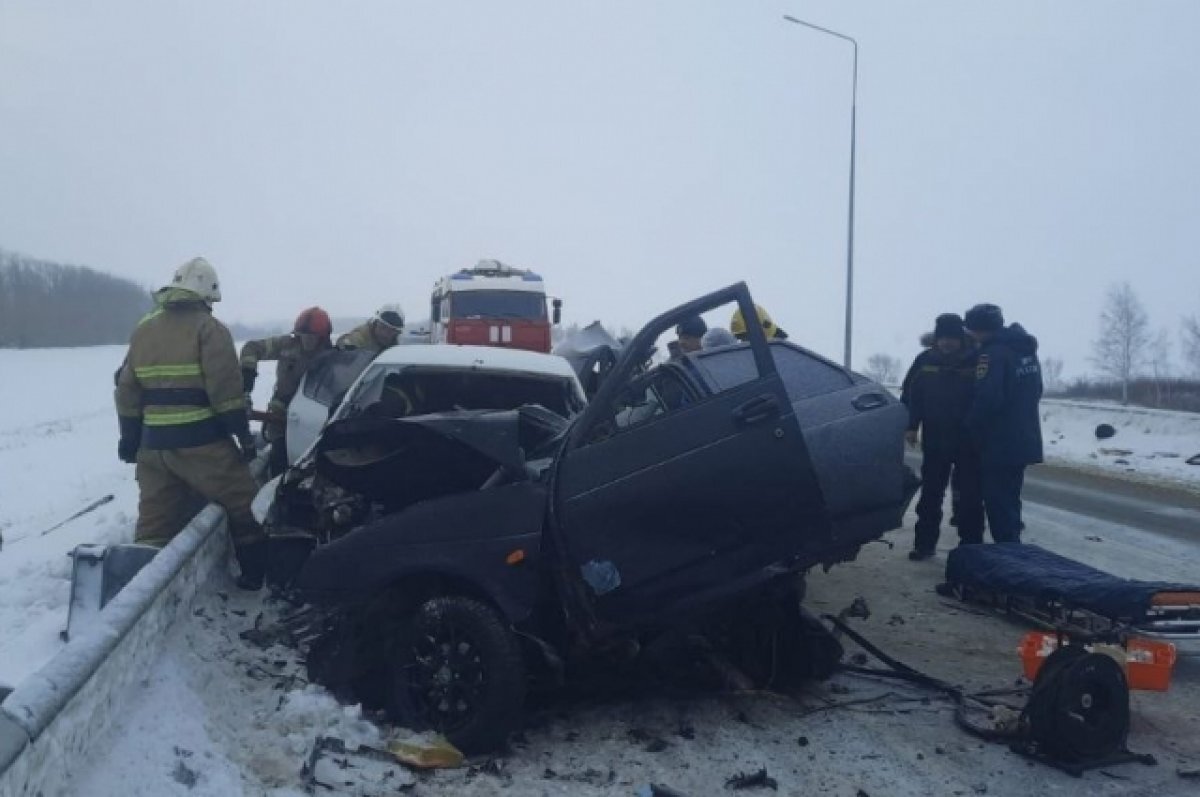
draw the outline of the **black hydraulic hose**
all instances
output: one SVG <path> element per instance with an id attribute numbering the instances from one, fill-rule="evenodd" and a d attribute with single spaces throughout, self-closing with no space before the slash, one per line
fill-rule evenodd
<path id="1" fill-rule="evenodd" d="M 927 675 L 892 657 L 870 642 L 839 618 L 831 615 L 824 615 L 835 627 L 850 638 L 865 650 L 890 667 L 895 671 L 896 675 L 905 679 L 945 693 L 957 698 L 962 696 L 962 692 L 959 688 L 940 680 Z"/>
<path id="2" fill-rule="evenodd" d="M 989 709 L 996 705 L 985 700 L 987 694 L 969 695 L 958 687 L 928 675 L 890 656 L 850 627 L 840 618 L 830 615 L 824 615 L 835 627 L 891 669 L 887 670 L 849 665 L 842 665 L 842 669 L 855 673 L 901 680 L 945 694 L 955 702 L 955 721 L 966 732 L 988 741 L 1010 741 L 1017 735 L 1015 731 L 1000 731 L 979 726 L 971 722 L 968 716 L 968 704 L 973 703 Z"/>

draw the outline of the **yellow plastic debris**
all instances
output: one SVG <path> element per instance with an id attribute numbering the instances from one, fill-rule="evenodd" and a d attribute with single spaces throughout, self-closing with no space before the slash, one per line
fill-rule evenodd
<path id="1" fill-rule="evenodd" d="M 448 741 L 441 737 L 424 740 L 396 740 L 389 743 L 387 749 L 401 763 L 414 768 L 423 769 L 457 768 L 464 763 L 464 755 Z"/>

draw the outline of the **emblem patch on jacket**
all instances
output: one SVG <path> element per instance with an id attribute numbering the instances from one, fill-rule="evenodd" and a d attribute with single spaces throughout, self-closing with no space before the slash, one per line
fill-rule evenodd
<path id="1" fill-rule="evenodd" d="M 977 380 L 981 380 L 985 378 L 988 372 L 989 364 L 989 355 L 985 354 L 980 354 L 977 363 L 975 370 L 975 375 Z"/>

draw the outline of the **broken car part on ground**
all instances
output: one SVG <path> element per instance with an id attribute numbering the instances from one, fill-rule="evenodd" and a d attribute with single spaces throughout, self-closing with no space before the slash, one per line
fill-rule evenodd
<path id="1" fill-rule="evenodd" d="M 904 463 L 903 436 L 908 414 L 886 389 L 789 342 L 767 341 L 758 325 L 750 325 L 750 340 L 653 365 L 654 342 L 686 318 L 720 308 L 754 314 L 754 303 L 742 283 L 685 304 L 655 319 L 624 347 L 585 408 L 565 406 L 475 408 L 416 415 L 389 412 L 382 402 L 340 410 L 309 453 L 284 476 L 267 520 L 277 548 L 275 577 L 315 606 L 309 662 L 312 677 L 351 699 L 387 708 L 405 724 L 433 727 L 468 752 L 501 744 L 518 720 L 528 689 L 558 684 L 591 661 L 625 663 L 675 645 L 720 651 L 758 684 L 780 684 L 832 670 L 841 653 L 824 627 L 799 609 L 803 575 L 811 566 L 853 559 L 862 545 L 897 527 L 918 482 Z"/>

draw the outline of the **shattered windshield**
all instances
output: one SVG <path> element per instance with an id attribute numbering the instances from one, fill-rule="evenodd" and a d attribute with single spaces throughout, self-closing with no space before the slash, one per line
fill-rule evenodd
<path id="1" fill-rule="evenodd" d="M 483 291 L 460 291 L 452 293 L 450 301 L 450 317 L 456 319 L 482 319 L 487 318 L 541 320 L 546 319 L 546 307 L 544 295 L 536 292 L 516 291 L 487 290 Z"/>
<path id="2" fill-rule="evenodd" d="M 517 372 L 491 371 L 428 367 L 376 367 L 364 377 L 340 418 L 361 414 L 396 418 L 466 410 L 510 410 L 529 405 L 541 406 L 563 417 L 570 417 L 582 409 L 582 403 L 572 379 Z"/>

